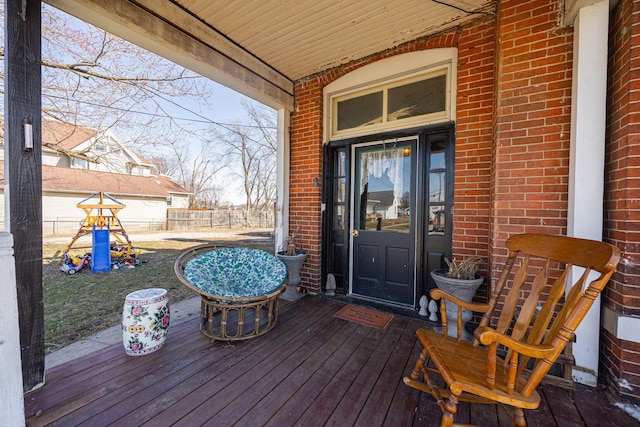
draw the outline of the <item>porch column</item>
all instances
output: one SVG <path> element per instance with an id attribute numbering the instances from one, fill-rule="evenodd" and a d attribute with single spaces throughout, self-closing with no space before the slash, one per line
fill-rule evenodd
<path id="1" fill-rule="evenodd" d="M 275 221 L 275 252 L 287 249 L 285 239 L 288 234 L 289 222 L 289 199 L 290 157 L 290 112 L 285 109 L 279 109 L 277 113 L 277 162 L 276 183 L 277 187 Z"/>
<path id="2" fill-rule="evenodd" d="M 6 224 L 7 229 L 13 236 L 15 259 L 15 278 L 19 310 L 20 344 L 24 390 L 29 391 L 44 383 L 45 358 L 44 341 L 44 302 L 42 280 L 42 171 L 41 108 L 41 1 L 37 0 L 5 1 L 5 68 L 4 101 L 5 111 L 4 130 L 5 152 L 4 162 L 5 194 L 5 207 L 9 220 Z M 2 286 L 9 286 L 11 282 L 3 282 Z"/>
<path id="3" fill-rule="evenodd" d="M 4 422 L 12 426 L 24 426 L 25 422 L 20 345 L 19 321 L 16 282 L 15 271 L 15 261 L 13 255 L 13 240 L 11 234 L 4 232 L 0 232 L 0 276 L 2 280 L 0 287 L 0 323 L 3 329 L 2 340 L 0 340 L 0 359 L 3 367 L 0 371 L 0 413 Z"/>
<path id="4" fill-rule="evenodd" d="M 608 35 L 609 0 L 604 0 L 581 8 L 577 11 L 574 26 L 572 106 L 569 175 L 569 191 L 567 233 L 571 236 L 602 241 L 603 231 L 603 209 L 606 103 Z M 573 373 L 574 381 L 594 386 L 597 384 L 600 329 L 600 298 L 598 298 L 576 332 L 576 341 L 573 345 L 573 353 L 576 363 Z"/>

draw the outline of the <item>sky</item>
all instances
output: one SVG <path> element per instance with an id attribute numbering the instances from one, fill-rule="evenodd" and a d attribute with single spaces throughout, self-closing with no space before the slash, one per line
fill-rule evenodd
<path id="1" fill-rule="evenodd" d="M 201 105 L 188 98 L 181 99 L 182 105 L 186 108 L 181 108 L 173 106 L 166 107 L 178 117 L 198 119 L 196 115 L 190 114 L 189 110 L 196 112 L 214 121 L 224 123 L 229 123 L 242 120 L 247 116 L 241 104 L 242 100 L 249 100 L 249 98 L 216 82 L 210 81 L 210 83 L 214 88 L 212 103 L 212 108 L 208 109 L 203 109 Z"/>

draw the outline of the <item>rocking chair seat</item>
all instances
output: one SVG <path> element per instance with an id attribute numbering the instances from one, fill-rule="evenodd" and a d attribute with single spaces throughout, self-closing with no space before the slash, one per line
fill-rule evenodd
<path id="1" fill-rule="evenodd" d="M 475 347 L 469 342 L 452 337 L 446 337 L 440 333 L 424 329 L 419 329 L 416 334 L 423 347 L 428 349 L 431 360 L 438 370 L 446 380 L 450 388 L 458 393 L 468 393 L 486 398 L 493 403 L 498 402 L 525 409 L 534 409 L 538 407 L 540 402 L 540 395 L 535 391 L 527 398 L 517 391 L 521 390 L 527 378 L 519 377 L 514 393 L 510 395 L 503 391 L 507 389 L 507 379 L 508 365 L 500 356 L 496 360 L 496 373 L 495 386 L 493 390 L 489 389 L 487 385 L 486 369 L 488 354 L 487 349 L 479 346 Z"/>

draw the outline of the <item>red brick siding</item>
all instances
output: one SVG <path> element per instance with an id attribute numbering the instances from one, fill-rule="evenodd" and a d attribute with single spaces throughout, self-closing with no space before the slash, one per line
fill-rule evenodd
<path id="1" fill-rule="evenodd" d="M 617 397 L 634 402 L 638 402 L 639 398 L 638 393 L 640 389 L 640 343 L 635 343 L 618 339 L 606 330 L 603 330 L 600 337 L 600 369 L 599 374 L 602 380 Z"/>
<path id="2" fill-rule="evenodd" d="M 640 310 L 640 202 L 640 102 L 640 23 L 637 18 L 640 14 L 640 1 L 622 0 L 615 7 L 610 17 L 607 117 L 607 138 L 605 180 L 605 239 L 617 245 L 623 252 L 623 260 L 603 294 L 603 304 L 623 315 L 640 316 Z M 640 344 L 620 340 L 603 330 L 601 345 L 600 375 L 609 388 L 621 396 L 640 399 Z M 622 386 L 626 381 L 632 389 Z"/>
<path id="3" fill-rule="evenodd" d="M 453 246 L 454 259 L 469 255 L 477 255 L 488 259 L 488 244 L 490 217 L 490 199 L 492 147 L 493 96 L 494 92 L 495 23 L 493 20 L 473 27 L 465 28 L 461 33 L 458 44 L 459 53 L 458 66 L 455 159 Z M 488 296 L 488 280 L 477 292 L 476 297 L 481 300 L 486 300 Z M 484 264 L 480 273 L 486 277 L 488 265 Z"/>
<path id="4" fill-rule="evenodd" d="M 493 164 L 491 230 L 490 238 L 493 279 L 497 280 L 498 268 L 505 258 L 504 242 L 511 235 L 526 232 L 538 232 L 561 234 L 566 232 L 571 111 L 572 28 L 558 28 L 560 2 L 542 0 L 525 2 L 513 0 L 500 2 L 497 20 L 498 45 L 496 80 L 495 142 Z"/>
<path id="5" fill-rule="evenodd" d="M 291 117 L 290 199 L 290 230 L 299 232 L 297 242 L 299 247 L 308 252 L 308 257 L 302 268 L 303 285 L 307 285 L 313 291 L 319 291 L 321 257 L 321 188 L 314 185 L 314 177 L 322 183 L 322 87 L 318 79 L 310 79 L 296 85 L 296 110 Z"/>
<path id="6" fill-rule="evenodd" d="M 640 22 L 633 22 L 633 12 L 637 16 L 640 12 L 640 3 L 628 0 L 619 3 L 611 17 L 610 30 L 608 104 L 606 165 L 605 218 L 605 232 L 608 240 L 618 245 L 623 252 L 624 260 L 611 284 L 605 292 L 604 302 L 618 312 L 628 315 L 640 315 L 640 231 L 638 224 L 640 220 L 640 130 L 640 58 Z"/>

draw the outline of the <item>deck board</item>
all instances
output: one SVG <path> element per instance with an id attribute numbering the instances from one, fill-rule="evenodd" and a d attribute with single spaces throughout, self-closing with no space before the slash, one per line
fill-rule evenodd
<path id="1" fill-rule="evenodd" d="M 391 348 L 396 349 L 399 340 L 407 325 L 409 319 L 405 318 L 397 318 L 389 327 L 387 331 L 378 342 L 376 347 L 362 366 L 357 375 L 327 421 L 327 425 L 332 426 L 351 425 L 355 425 L 360 412 L 353 409 L 355 408 L 362 408 L 367 404 L 372 393 L 376 392 L 375 385 L 387 363 L 390 353 L 387 349 Z"/>
<path id="2" fill-rule="evenodd" d="M 353 355 L 355 349 L 361 345 L 373 329 L 342 320 L 337 320 L 341 323 L 340 328 L 344 327 L 351 345 L 342 345 L 323 362 L 322 366 L 306 379 L 298 389 L 287 390 L 287 394 L 295 397 L 288 400 L 264 425 L 276 427 L 287 425 L 294 425 L 313 404 L 314 410 L 324 403 L 318 397 L 327 386 L 334 380 L 335 374 Z"/>
<path id="3" fill-rule="evenodd" d="M 343 322 L 347 325 L 333 326 L 327 324 L 327 328 L 335 328 L 334 333 L 318 348 L 297 366 L 294 365 L 295 360 L 285 360 L 285 363 L 291 363 L 296 368 L 289 374 L 285 375 L 283 380 L 263 394 L 258 396 L 258 401 L 249 411 L 245 410 L 243 416 L 236 425 L 241 426 L 264 425 L 280 413 L 284 413 L 281 408 L 299 392 L 308 379 L 314 378 L 313 387 L 318 386 L 315 382 L 318 378 L 314 377 L 327 361 L 343 347 L 347 348 L 344 344 L 356 330 L 358 326 L 351 322 Z M 321 339 L 318 335 L 315 339 Z"/>
<path id="4" fill-rule="evenodd" d="M 281 301 L 279 325 L 263 336 L 233 343 L 212 342 L 199 332 L 197 316 L 170 327 L 165 347 L 151 354 L 138 357 L 126 356 L 122 343 L 47 370 L 45 386 L 24 396 L 28 426 L 54 425 L 69 426 L 81 425 L 174 426 L 224 425 L 249 426 L 424 426 L 439 426 L 440 410 L 431 397 L 404 385 L 402 377 L 409 374 L 420 350 L 415 337 L 415 329 L 429 326 L 429 322 L 397 315 L 385 331 L 333 317 L 344 304 L 335 300 L 307 296 L 294 302 Z M 541 388 L 542 403 L 538 410 L 524 412 L 530 426 L 571 425 L 635 425 L 635 420 L 611 404 L 600 390 L 580 386 L 573 392 L 546 385 Z M 508 425 L 508 418 L 496 406 L 460 403 L 457 421 L 482 425 Z"/>

